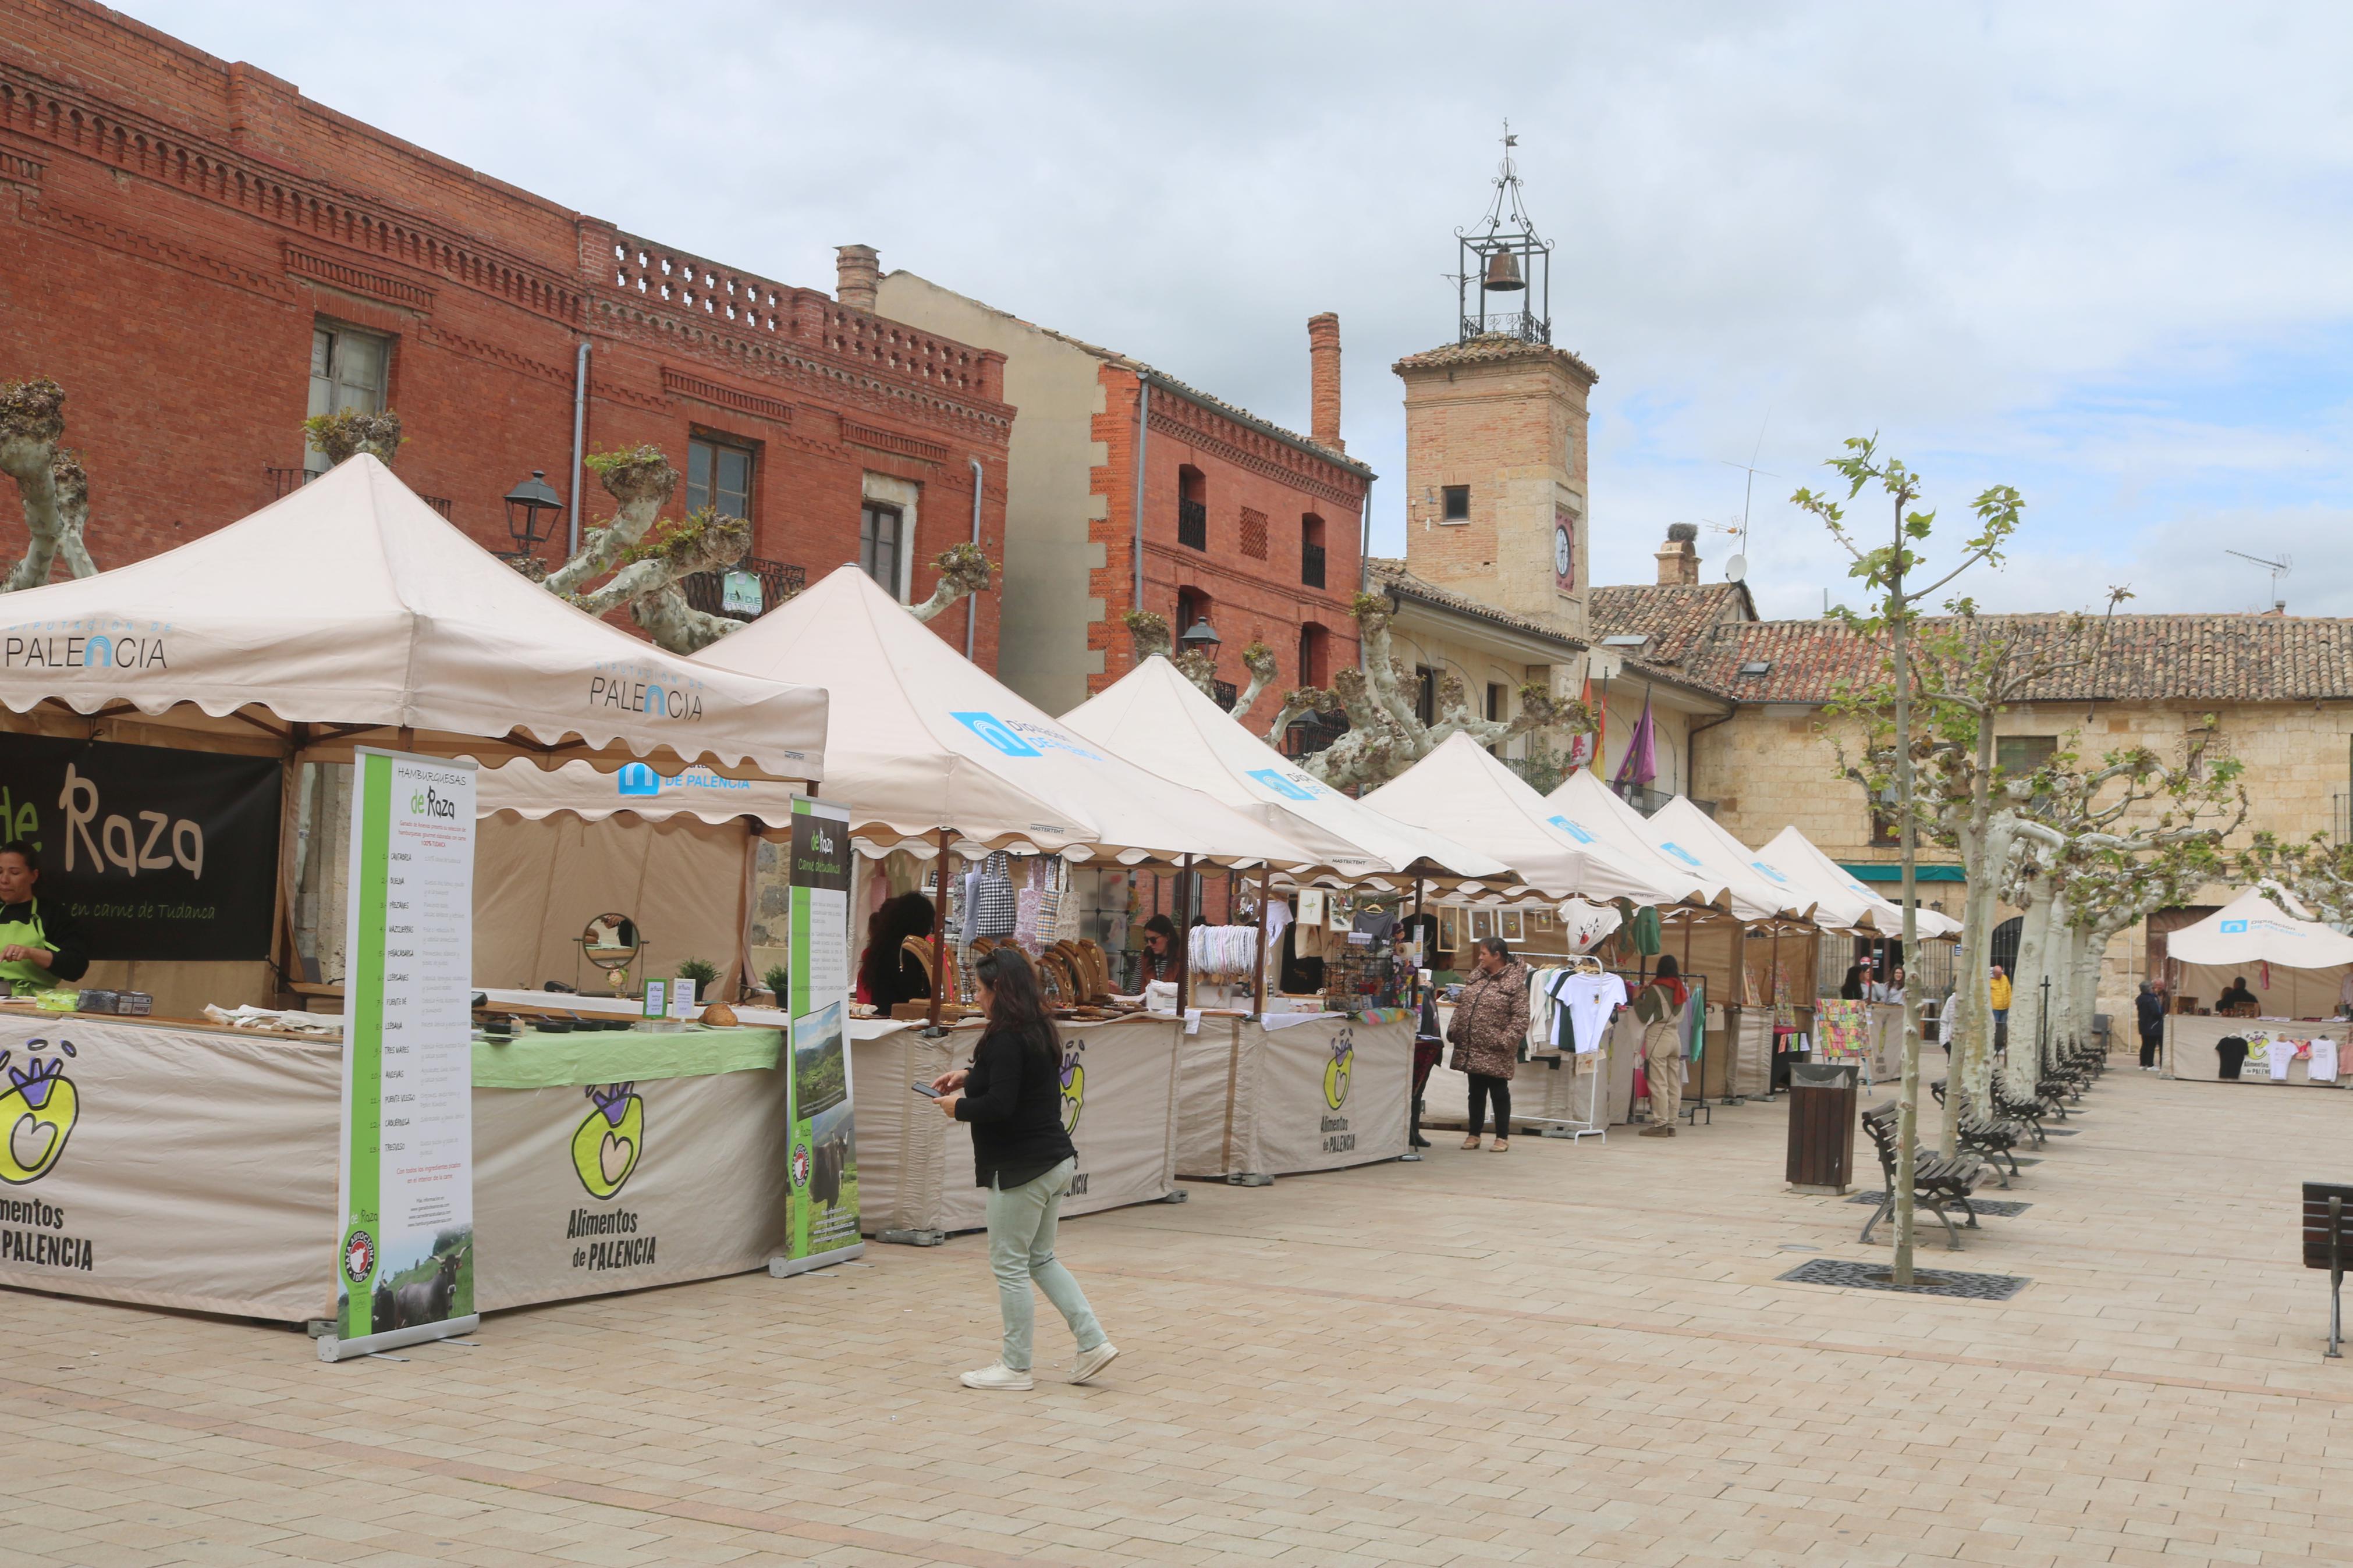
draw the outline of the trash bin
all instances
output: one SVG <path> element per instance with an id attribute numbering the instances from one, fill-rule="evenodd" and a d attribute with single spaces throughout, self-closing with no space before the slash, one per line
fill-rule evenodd
<path id="1" fill-rule="evenodd" d="M 1857 1063 L 1838 1061 L 1790 1063 L 1787 1179 L 1797 1193 L 1844 1196 L 1852 1185 L 1853 1153 L 1859 1100 L 1859 1071 Z"/>

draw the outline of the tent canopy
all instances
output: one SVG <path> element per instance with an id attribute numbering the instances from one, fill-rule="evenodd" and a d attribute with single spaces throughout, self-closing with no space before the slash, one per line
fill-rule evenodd
<path id="1" fill-rule="evenodd" d="M 1649 840 L 1661 855 L 1692 864 L 1705 879 L 1724 881 L 1733 914 L 1750 920 L 1775 918 L 1810 920 L 1815 901 L 1800 890 L 1757 870 L 1756 855 L 1685 796 L 1677 795 L 1641 823 Z"/>
<path id="2" fill-rule="evenodd" d="M 2353 936 L 2341 935 L 2325 924 L 2292 918 L 2258 891 L 2249 889 L 2207 918 L 2167 935 L 2168 957 L 2185 963 L 2222 966 L 2270 964 L 2298 969 L 2320 969 L 2353 963 Z"/>
<path id="3" fill-rule="evenodd" d="M 1524 881 L 1556 898 L 1577 895 L 1595 901 L 1626 898 L 1641 904 L 1674 903 L 1693 895 L 1692 879 L 1673 877 L 1655 860 L 1637 861 L 1595 837 L 1589 843 L 1552 822 L 1558 811 L 1466 734 L 1457 732 L 1398 778 L 1365 797 L 1363 804 L 1398 820 L 1445 833 L 1510 865 Z"/>
<path id="4" fill-rule="evenodd" d="M 1649 822 L 1588 767 L 1576 768 L 1544 801 L 1554 812 L 1550 823 L 1581 840 L 1598 839 L 1629 862 L 1644 866 L 1672 886 L 1686 889 L 1685 899 L 1726 909 L 1746 920 L 1765 919 L 1775 911 L 1779 902 L 1752 889 L 1753 878 L 1735 879 L 1687 854 L 1672 854 L 1659 843 Z"/>
<path id="5" fill-rule="evenodd" d="M 172 730 L 346 745 L 361 742 L 483 757 L 590 758 L 611 766 L 641 756 L 678 768 L 702 762 L 800 780 L 822 774 L 826 692 L 689 662 L 586 615 L 516 574 L 450 525 L 373 456 L 358 455 L 248 518 L 163 554 L 91 576 L 10 595 L 0 619 L 0 703 L 21 714 L 52 704 L 82 715 L 134 711 L 157 722 L 121 725 L 121 738 L 170 742 Z M 329 728 L 327 735 L 285 736 L 269 721 Z"/>
<path id="6" fill-rule="evenodd" d="M 1264 825 L 1184 785 L 1169 783 L 1096 747 L 1022 699 L 967 660 L 855 566 L 843 566 L 781 606 L 698 654 L 694 662 L 718 671 L 781 675 L 824 687 L 832 694 L 824 795 L 848 805 L 854 837 L 874 843 L 930 842 L 944 828 L 978 845 L 1135 860 L 1186 856 L 1229 863 L 1313 864 L 1318 857 Z"/>
<path id="7" fill-rule="evenodd" d="M 1755 858 L 1758 864 L 1777 871 L 1817 900 L 1816 919 L 1823 926 L 1890 937 L 1900 936 L 1904 915 L 1900 904 L 1879 895 L 1841 868 L 1792 825 L 1781 830 Z M 1924 906 L 1916 910 L 1916 930 L 1921 940 L 1957 938 L 1962 922 Z"/>
<path id="8" fill-rule="evenodd" d="M 1318 781 L 1250 731 L 1161 657 L 1154 657 L 1063 717 L 1064 724 L 1108 751 L 1164 779 L 1189 784 L 1229 807 L 1254 817 L 1319 858 L 1322 864 L 1348 877 L 1398 873 L 1494 883 L 1515 881 L 1504 862 L 1432 832 L 1395 820 Z"/>

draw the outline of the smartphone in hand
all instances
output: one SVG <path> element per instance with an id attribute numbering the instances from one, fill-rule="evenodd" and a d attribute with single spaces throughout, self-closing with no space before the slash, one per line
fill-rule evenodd
<path id="1" fill-rule="evenodd" d="M 921 1082 L 915 1082 L 910 1085 L 913 1092 L 928 1099 L 936 1100 L 940 1097 L 939 1092 L 927 1084 Z"/>

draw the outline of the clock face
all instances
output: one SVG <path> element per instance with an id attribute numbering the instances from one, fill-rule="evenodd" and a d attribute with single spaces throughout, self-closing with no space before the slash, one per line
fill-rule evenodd
<path id="1" fill-rule="evenodd" d="M 1572 557 L 1571 537 L 1567 528 L 1556 525 L 1554 549 L 1556 575 L 1566 581 L 1571 575 Z"/>

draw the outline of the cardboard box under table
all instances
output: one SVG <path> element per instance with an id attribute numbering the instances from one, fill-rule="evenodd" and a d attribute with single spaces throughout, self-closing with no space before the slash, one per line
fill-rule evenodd
<path id="1" fill-rule="evenodd" d="M 1233 1015 L 1204 1016 L 1198 1033 L 1181 1037 L 1178 1095 L 1178 1174 L 1190 1177 L 1276 1176 L 1395 1159 L 1406 1153 L 1414 1035 L 1409 1013 L 1393 1009 L 1364 1014 L 1275 1015 L 1263 1021 Z"/>
<path id="2" fill-rule="evenodd" d="M 965 1025 L 932 1039 L 919 1024 L 874 1019 L 852 1021 L 850 1032 L 854 1081 L 860 1086 L 859 1161 L 862 1226 L 883 1239 L 929 1243 L 944 1236 L 985 1228 L 985 1194 L 976 1185 L 970 1129 L 947 1121 L 931 1100 L 912 1092 L 911 1084 L 969 1064 L 981 1030 Z M 1163 1016 L 1135 1015 L 1099 1023 L 1060 1022 L 1055 1026 L 1063 1042 L 1063 1116 L 1079 1156 L 1077 1173 L 1060 1211 L 1064 1217 L 1166 1198 L 1175 1189 L 1180 1021 Z"/>
<path id="3" fill-rule="evenodd" d="M 341 1044 L 175 1023 L 0 1008 L 0 1050 L 7 1053 L 0 1112 L 9 1184 L 0 1191 L 0 1284 L 174 1309 L 290 1321 L 327 1318 L 334 1306 Z M 508 1045 L 473 1047 L 474 1243 L 456 1288 L 460 1310 L 486 1310 L 754 1270 L 784 1250 L 788 1147 L 778 1030 L 691 1028 L 681 1034 L 527 1035 Z M 38 1062 L 38 1083 L 16 1080 Z"/>

